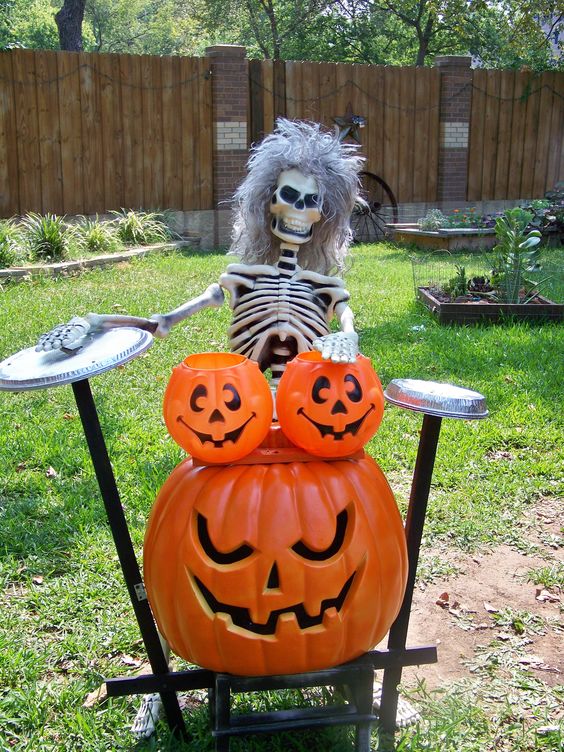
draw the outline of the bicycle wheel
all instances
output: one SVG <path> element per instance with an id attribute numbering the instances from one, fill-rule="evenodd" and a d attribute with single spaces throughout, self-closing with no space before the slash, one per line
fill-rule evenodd
<path id="1" fill-rule="evenodd" d="M 398 213 L 397 202 L 391 189 L 383 179 L 371 172 L 361 172 L 360 176 L 362 185 L 361 194 L 363 201 L 356 204 L 350 219 L 350 223 L 353 234 L 353 241 L 358 243 L 375 242 L 387 238 L 390 234 L 386 223 L 398 223 Z"/>

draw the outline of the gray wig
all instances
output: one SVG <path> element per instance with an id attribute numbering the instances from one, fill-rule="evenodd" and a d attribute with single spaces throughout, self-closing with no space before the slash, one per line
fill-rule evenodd
<path id="1" fill-rule="evenodd" d="M 270 231 L 269 207 L 280 173 L 295 168 L 307 176 L 312 176 L 318 183 L 322 219 L 314 226 L 312 238 L 300 248 L 298 263 L 304 268 L 324 274 L 334 269 L 343 270 L 345 257 L 352 238 L 349 221 L 360 188 L 359 173 L 364 159 L 355 153 L 358 146 L 340 142 L 336 134 L 326 131 L 318 124 L 279 118 L 276 123 L 275 131 L 253 148 L 247 166 L 247 175 L 234 195 L 235 215 L 231 253 L 239 255 L 244 263 L 253 264 L 261 263 L 274 264 L 280 256 L 279 241 Z"/>

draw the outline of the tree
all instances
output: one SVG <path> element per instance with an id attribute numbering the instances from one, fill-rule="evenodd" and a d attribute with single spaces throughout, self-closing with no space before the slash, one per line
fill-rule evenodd
<path id="1" fill-rule="evenodd" d="M 74 51 L 82 51 L 83 47 L 82 28 L 86 0 L 64 0 L 64 4 L 60 10 L 56 13 L 55 18 L 59 33 L 60 45 L 61 50 Z"/>

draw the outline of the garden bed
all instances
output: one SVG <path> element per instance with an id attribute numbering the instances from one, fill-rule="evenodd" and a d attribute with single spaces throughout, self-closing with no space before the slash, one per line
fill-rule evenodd
<path id="1" fill-rule="evenodd" d="M 393 233 L 393 240 L 397 242 L 414 244 L 421 248 L 452 251 L 464 250 L 473 251 L 480 251 L 493 248 L 496 243 L 495 229 L 491 228 L 443 228 L 433 231 L 420 229 L 417 224 L 388 224 Z"/>
<path id="2" fill-rule="evenodd" d="M 482 300 L 477 301 L 451 302 L 442 301 L 436 296 L 436 292 L 427 287 L 417 287 L 417 299 L 430 310 L 440 324 L 473 324 L 483 322 L 497 322 L 509 319 L 518 320 L 541 321 L 547 320 L 560 321 L 564 318 L 564 305 L 555 303 L 539 295 L 526 304 L 506 303 L 492 303 Z"/>

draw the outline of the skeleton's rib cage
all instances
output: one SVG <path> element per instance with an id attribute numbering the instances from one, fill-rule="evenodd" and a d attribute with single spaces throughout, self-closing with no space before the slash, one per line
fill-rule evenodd
<path id="1" fill-rule="evenodd" d="M 232 351 L 242 354 L 258 362 L 262 371 L 271 368 L 274 386 L 278 381 L 287 363 L 299 352 L 311 350 L 313 341 L 329 333 L 329 324 L 334 315 L 335 306 L 348 300 L 350 296 L 341 279 L 303 270 L 296 262 L 296 252 L 284 248 L 276 266 L 235 264 L 230 265 L 220 279 L 220 284 L 230 292 L 230 305 L 233 311 L 232 323 L 228 332 Z"/>

